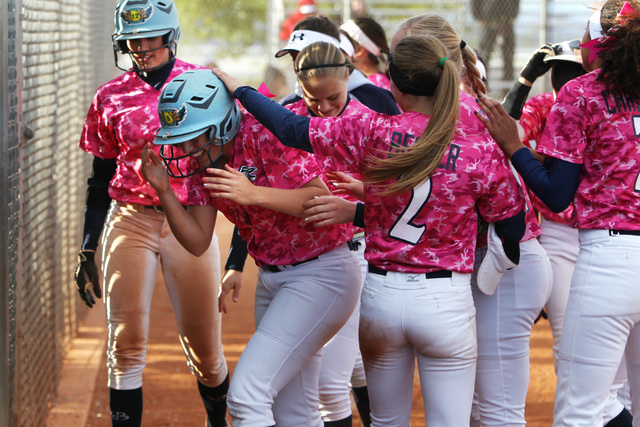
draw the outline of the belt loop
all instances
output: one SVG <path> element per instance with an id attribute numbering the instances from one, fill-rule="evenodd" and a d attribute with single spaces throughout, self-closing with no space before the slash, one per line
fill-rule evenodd
<path id="1" fill-rule="evenodd" d="M 620 234 L 621 233 L 617 230 L 615 230 L 611 229 L 610 231 L 609 229 L 609 235 L 615 237 L 619 236 Z"/>

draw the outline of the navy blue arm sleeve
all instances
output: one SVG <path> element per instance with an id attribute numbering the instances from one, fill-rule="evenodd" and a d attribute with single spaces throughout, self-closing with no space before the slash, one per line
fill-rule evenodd
<path id="1" fill-rule="evenodd" d="M 271 100 L 248 86 L 243 86 L 235 90 L 234 95 L 250 113 L 280 140 L 283 145 L 303 150 L 309 152 L 313 152 L 309 137 L 309 126 L 310 118 L 305 116 L 300 116 L 293 113 L 279 104 Z"/>
<path id="2" fill-rule="evenodd" d="M 356 210 L 353 221 L 353 225 L 362 228 L 366 227 L 365 226 L 365 204 L 361 202 L 357 202 L 356 206 Z"/>
<path id="3" fill-rule="evenodd" d="M 230 248 L 225 266 L 225 270 L 236 270 L 242 273 L 248 254 L 247 244 L 241 236 L 237 226 L 235 226 L 233 232 Z"/>
<path id="4" fill-rule="evenodd" d="M 566 209 L 572 201 L 578 188 L 580 177 L 581 165 L 568 162 L 554 158 L 546 158 L 543 166 L 538 162 L 527 148 L 521 148 L 512 155 L 511 160 L 515 168 L 523 178 L 526 184 L 541 201 L 554 212 L 559 213 Z"/>
<path id="5" fill-rule="evenodd" d="M 84 220 L 82 250 L 96 250 L 105 219 L 111 202 L 108 192 L 109 184 L 115 173 L 116 169 L 116 159 L 103 159 L 98 157 L 94 157 L 92 165 L 92 174 L 88 181 L 88 185 L 86 199 L 86 206 Z"/>

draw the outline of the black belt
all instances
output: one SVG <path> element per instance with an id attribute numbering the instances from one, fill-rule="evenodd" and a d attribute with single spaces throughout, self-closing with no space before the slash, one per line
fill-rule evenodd
<path id="1" fill-rule="evenodd" d="M 299 262 L 287 265 L 268 265 L 261 267 L 264 269 L 271 272 L 279 272 L 284 271 L 289 268 L 293 267 L 312 261 L 316 260 L 320 257 L 317 256 L 312 258 Z M 352 241 L 351 240 L 346 242 L 348 247 L 351 251 L 357 251 L 358 246 L 360 242 Z"/>
<path id="2" fill-rule="evenodd" d="M 279 272 L 284 271 L 289 268 L 297 266 L 308 262 L 313 261 L 318 259 L 318 256 L 299 262 L 288 265 L 268 265 L 261 267 L 264 269 L 271 272 Z"/>
<path id="3" fill-rule="evenodd" d="M 429 279 L 442 278 L 448 278 L 452 277 L 452 272 L 447 270 L 438 270 L 433 272 L 423 273 L 425 278 Z M 388 272 L 379 268 L 369 263 L 368 268 L 369 272 L 374 274 L 386 276 Z"/>
<path id="4" fill-rule="evenodd" d="M 609 230 L 609 235 L 612 236 L 623 235 L 627 235 L 640 236 L 640 230 L 618 230 L 612 229 L 614 230 Z"/>

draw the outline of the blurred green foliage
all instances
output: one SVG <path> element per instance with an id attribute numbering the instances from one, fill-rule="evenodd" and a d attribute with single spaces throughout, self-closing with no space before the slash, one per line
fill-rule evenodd
<path id="1" fill-rule="evenodd" d="M 190 38 L 200 41 L 216 40 L 234 50 L 251 45 L 257 41 L 266 40 L 266 25 L 268 0 L 175 0 L 179 13 L 182 32 L 188 32 Z"/>

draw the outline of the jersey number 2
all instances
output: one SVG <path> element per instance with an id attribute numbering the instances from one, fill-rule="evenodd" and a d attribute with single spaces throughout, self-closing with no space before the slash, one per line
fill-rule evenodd
<path id="1" fill-rule="evenodd" d="M 411 223 L 428 201 L 430 197 L 432 189 L 432 181 L 430 177 L 412 189 L 411 198 L 407 206 L 389 232 L 390 237 L 413 245 L 417 244 L 426 230 L 426 224 L 418 225 Z"/>

